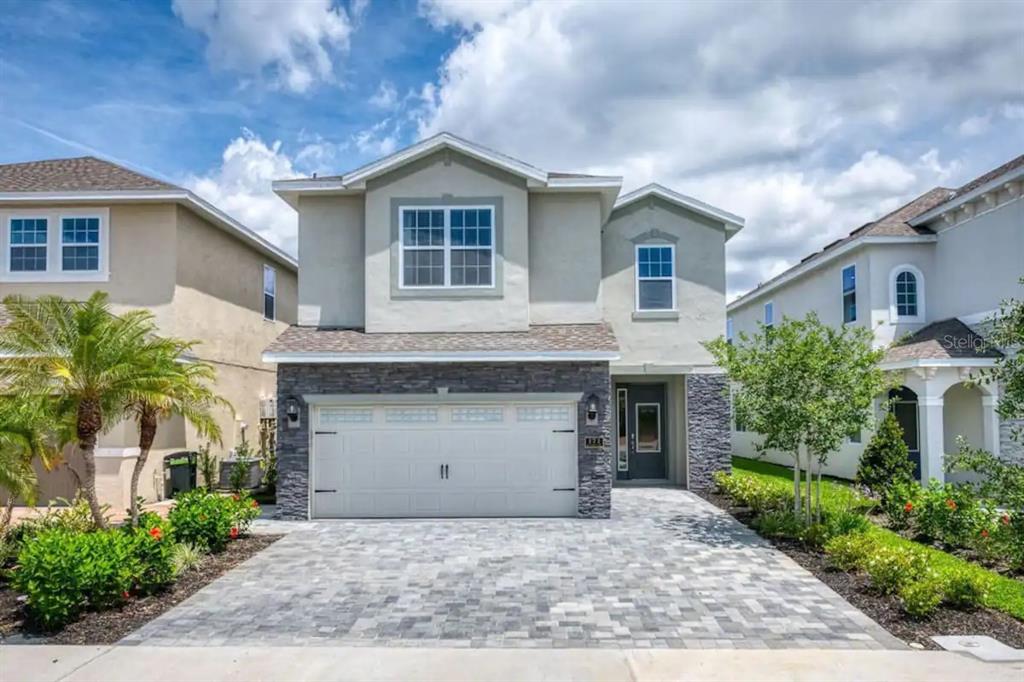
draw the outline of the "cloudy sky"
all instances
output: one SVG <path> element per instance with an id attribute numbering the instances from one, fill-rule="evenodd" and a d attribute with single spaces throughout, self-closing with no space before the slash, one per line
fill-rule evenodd
<path id="1" fill-rule="evenodd" d="M 830 2 L 564 2 L 420 0 L 309 0 L 286 3 L 260 0 L 158 0 L 123 3 L 41 0 L 5 5 L 0 43 L 0 162 L 95 154 L 192 188 L 290 251 L 295 249 L 295 215 L 269 191 L 270 180 L 320 172 L 339 173 L 444 129 L 551 170 L 622 174 L 626 190 L 653 180 L 747 217 L 747 228 L 729 244 L 729 291 L 735 296 L 859 225 L 936 185 L 956 186 L 1024 151 L 1024 1 Z"/>

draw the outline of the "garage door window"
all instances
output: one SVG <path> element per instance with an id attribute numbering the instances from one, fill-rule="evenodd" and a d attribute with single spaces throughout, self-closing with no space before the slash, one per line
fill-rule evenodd
<path id="1" fill-rule="evenodd" d="M 373 420 L 373 412 L 372 408 L 327 408 L 320 411 L 320 423 L 325 424 L 356 423 L 371 423 Z"/>
<path id="2" fill-rule="evenodd" d="M 517 407 L 517 420 L 523 422 L 550 421 L 567 421 L 570 417 L 569 407 L 559 406 L 530 406 L 530 407 Z"/>
<path id="3" fill-rule="evenodd" d="M 391 408 L 386 411 L 386 421 L 390 423 L 400 423 L 407 422 L 411 423 L 434 422 L 438 422 L 438 412 L 436 408 Z"/>
<path id="4" fill-rule="evenodd" d="M 504 418 L 503 409 L 500 407 L 457 407 L 452 409 L 451 414 L 451 420 L 456 423 L 463 422 L 473 423 L 494 422 L 502 422 Z"/>

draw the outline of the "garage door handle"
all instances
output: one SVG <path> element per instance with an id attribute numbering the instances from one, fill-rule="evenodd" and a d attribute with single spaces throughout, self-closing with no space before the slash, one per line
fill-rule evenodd
<path id="1" fill-rule="evenodd" d="M 337 493 L 336 489 L 315 489 L 314 492 L 317 493 Z"/>
<path id="2" fill-rule="evenodd" d="M 577 488 L 570 487 L 568 488 L 555 488 L 552 490 L 558 492 L 565 491 L 575 491 L 576 489 Z"/>
<path id="3" fill-rule="evenodd" d="M 551 432 L 555 433 L 575 433 L 575 429 L 556 429 Z"/>

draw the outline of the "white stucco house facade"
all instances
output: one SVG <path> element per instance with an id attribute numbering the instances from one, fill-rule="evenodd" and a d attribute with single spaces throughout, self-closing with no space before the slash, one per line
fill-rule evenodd
<path id="1" fill-rule="evenodd" d="M 971 381 L 984 368 L 992 366 L 1006 349 L 995 348 L 985 340 L 986 323 L 997 314 L 1001 301 L 1024 294 L 1018 281 L 1024 272 L 1024 154 L 956 189 L 936 188 L 802 260 L 793 267 L 736 299 L 728 306 L 727 335 L 735 339 L 786 317 L 799 318 L 814 310 L 827 325 L 861 325 L 873 330 L 876 346 L 887 348 L 882 367 L 896 374 L 901 385 L 889 396 L 922 480 L 956 478 L 943 470 L 944 454 L 956 452 L 958 437 L 1003 457 L 1024 460 L 1022 446 L 1010 438 L 1012 423 L 1001 421 L 997 413 L 999 386 Z M 825 467 L 826 474 L 852 479 L 871 432 L 854 434 Z M 756 457 L 759 437 L 734 421 L 731 436 L 734 454 Z M 763 456 L 770 461 L 790 464 L 790 456 L 770 451 Z"/>

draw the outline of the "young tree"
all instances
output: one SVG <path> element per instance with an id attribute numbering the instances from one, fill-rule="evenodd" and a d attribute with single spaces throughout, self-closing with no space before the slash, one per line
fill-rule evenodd
<path id="1" fill-rule="evenodd" d="M 995 346 L 1007 350 L 1003 358 L 997 360 L 996 367 L 983 374 L 983 381 L 1002 385 L 1002 395 L 999 402 L 998 410 L 1001 417 L 1008 420 L 1017 420 L 1024 419 L 1024 352 L 1021 352 L 1024 347 L 1024 299 L 1011 299 L 1002 302 L 999 314 L 991 320 L 992 327 L 987 340 Z M 1020 429 L 1015 429 L 1013 436 L 1019 440 L 1024 439 L 1024 432 Z M 1019 282 L 1024 286 L 1024 276 Z"/>
<path id="2" fill-rule="evenodd" d="M 89 504 L 97 527 L 104 528 L 107 524 L 95 491 L 95 452 L 98 436 L 120 418 L 127 404 L 138 400 L 160 399 L 159 385 L 146 371 L 140 351 L 154 335 L 155 327 L 151 313 L 141 310 L 115 316 L 110 312 L 106 293 L 96 292 L 85 302 L 71 302 L 55 296 L 44 296 L 34 300 L 18 296 L 9 296 L 4 301 L 12 321 L 0 330 L 0 383 L 9 383 L 16 395 L 49 398 L 54 418 L 59 422 L 68 424 L 84 462 L 84 474 L 81 479 L 82 492 Z"/>
<path id="3" fill-rule="evenodd" d="M 221 444 L 221 430 L 212 413 L 217 406 L 232 409 L 230 403 L 217 395 L 210 387 L 217 377 L 214 368 L 208 363 L 188 358 L 197 343 L 171 339 L 157 339 L 140 350 L 140 360 L 146 375 L 153 384 L 152 389 L 147 396 L 141 396 L 127 405 L 126 416 L 136 422 L 139 430 L 139 454 L 133 468 L 130 485 L 130 517 L 132 525 L 137 525 L 139 516 L 138 493 L 139 480 L 153 444 L 160 423 L 178 414 L 194 427 L 199 436 Z"/>
<path id="4" fill-rule="evenodd" d="M 813 463 L 817 463 L 819 510 L 821 468 L 830 453 L 836 450 L 849 434 L 870 424 L 874 399 L 885 387 L 884 373 L 877 367 L 884 351 L 872 349 L 872 333 L 863 327 L 851 326 L 835 329 L 821 323 L 815 313 L 801 320 L 787 318 L 769 330 L 763 327 L 751 337 L 742 332 L 735 343 L 729 344 L 721 337 L 705 345 L 736 384 L 734 400 L 737 413 L 762 440 L 756 445 L 761 452 L 772 449 L 789 453 L 793 459 L 794 481 L 794 512 L 812 521 L 811 486 Z M 807 473 L 807 495 L 803 496 L 800 489 L 800 473 L 802 466 Z"/>
<path id="5" fill-rule="evenodd" d="M 872 493 L 884 499 L 888 491 L 895 485 L 912 483 L 914 479 L 914 466 L 909 457 L 909 450 L 903 438 L 903 430 L 892 412 L 886 414 L 861 457 L 856 475 L 856 482 L 868 488 Z"/>

